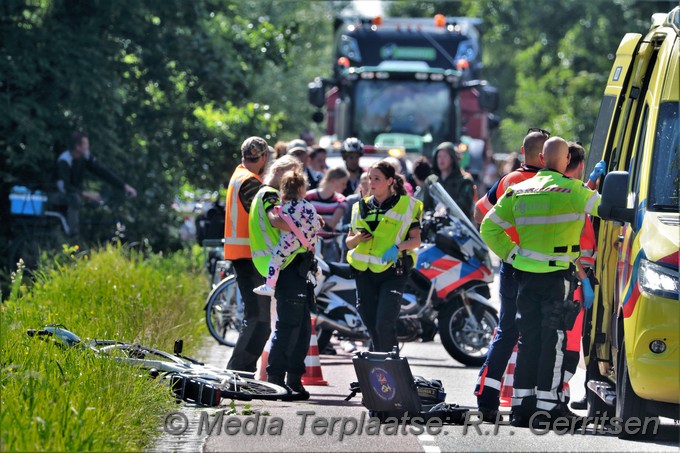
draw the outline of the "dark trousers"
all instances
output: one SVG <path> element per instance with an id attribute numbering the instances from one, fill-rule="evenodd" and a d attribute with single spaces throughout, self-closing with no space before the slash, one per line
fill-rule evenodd
<path id="1" fill-rule="evenodd" d="M 518 354 L 514 377 L 512 410 L 530 416 L 535 410 L 544 411 L 552 410 L 561 402 L 564 372 L 564 353 L 566 349 L 565 330 L 552 327 L 552 320 L 556 305 L 561 305 L 569 291 L 566 271 L 538 274 L 516 271 L 519 286 L 517 300 L 520 337 Z"/>
<path id="2" fill-rule="evenodd" d="M 81 207 L 83 203 L 81 195 L 78 193 L 73 192 L 69 193 L 55 192 L 50 194 L 50 203 L 62 207 L 66 207 L 66 220 L 69 228 L 68 235 L 71 237 L 76 237 L 80 234 L 79 213 Z"/>
<path id="3" fill-rule="evenodd" d="M 310 308 L 313 301 L 313 286 L 308 280 L 305 272 L 300 269 L 301 258 L 297 257 L 290 264 L 280 271 L 275 290 L 277 309 L 277 321 L 267 368 L 267 375 L 281 377 L 286 373 L 298 377 L 303 375 L 306 371 L 305 360 L 309 348 L 311 333 L 311 327 Z"/>
<path id="4" fill-rule="evenodd" d="M 369 270 L 357 272 L 356 278 L 358 310 L 371 336 L 373 343 L 373 351 L 380 352 L 390 352 L 393 347 L 398 345 L 396 331 L 403 293 L 406 281 L 406 271 L 402 276 L 396 275 L 395 268 L 391 267 L 384 272 L 376 273 Z"/>
<path id="5" fill-rule="evenodd" d="M 257 361 L 262 353 L 271 332 L 270 321 L 270 310 L 271 298 L 253 293 L 254 288 L 264 283 L 265 279 L 259 273 L 250 259 L 240 259 L 232 261 L 242 299 L 244 303 L 244 324 L 227 366 L 228 369 L 255 372 L 257 367 Z"/>
<path id="6" fill-rule="evenodd" d="M 519 336 L 519 331 L 516 321 L 518 284 L 514 277 L 514 268 L 509 264 L 502 262 L 500 270 L 500 303 L 499 326 L 489 349 L 486 360 L 480 371 L 478 380 L 475 389 L 478 407 L 493 410 L 497 410 L 499 406 L 499 401 L 502 378 Z"/>

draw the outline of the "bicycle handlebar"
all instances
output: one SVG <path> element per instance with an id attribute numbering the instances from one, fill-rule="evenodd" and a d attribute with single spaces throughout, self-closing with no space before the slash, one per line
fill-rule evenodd
<path id="1" fill-rule="evenodd" d="M 201 242 L 202 247 L 213 247 L 217 248 L 218 247 L 222 247 L 225 243 L 225 239 L 223 238 L 221 239 L 205 239 Z"/>

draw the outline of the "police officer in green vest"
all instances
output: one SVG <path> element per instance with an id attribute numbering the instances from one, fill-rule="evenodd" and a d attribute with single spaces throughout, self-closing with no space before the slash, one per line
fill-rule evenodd
<path id="1" fill-rule="evenodd" d="M 389 352 L 397 343 L 396 328 L 407 274 L 414 265 L 416 257 L 414 250 L 422 244 L 420 234 L 422 211 L 422 203 L 406 194 L 403 178 L 389 162 L 381 161 L 372 166 L 369 171 L 369 184 L 371 195 L 359 201 L 353 206 L 351 228 L 346 239 L 346 244 L 349 250 L 347 260 L 356 272 L 356 280 L 359 312 L 372 337 L 374 351 Z"/>
<path id="2" fill-rule="evenodd" d="M 562 363 L 566 346 L 565 330 L 571 329 L 566 320 L 569 310 L 574 304 L 569 300 L 573 278 L 574 262 L 579 256 L 580 237 L 586 214 L 597 215 L 600 202 L 600 194 L 583 186 L 582 182 L 563 175 L 570 159 L 567 141 L 554 136 L 545 142 L 541 156 L 544 166 L 533 178 L 510 187 L 485 217 L 481 226 L 481 235 L 493 251 L 504 261 L 512 264 L 518 284 L 517 306 L 519 314 L 518 325 L 521 335 L 514 377 L 511 420 L 512 426 L 550 427 L 556 419 L 564 417 L 579 423 L 575 415 L 561 402 L 564 367 Z M 504 230 L 515 225 L 519 238 L 519 245 L 514 244 Z"/>
<path id="3" fill-rule="evenodd" d="M 287 388 L 290 400 L 307 400 L 310 395 L 302 385 L 301 378 L 306 371 L 305 360 L 308 351 L 311 333 L 310 307 L 313 302 L 313 286 L 306 276 L 314 261 L 313 253 L 301 247 L 290 255 L 282 265 L 275 289 L 277 320 L 267 368 L 268 381 Z M 266 277 L 269 269 L 269 259 L 278 243 L 281 229 L 290 230 L 285 221 L 276 215 L 273 208 L 280 204 L 279 191 L 280 179 L 286 171 L 293 170 L 302 173 L 303 169 L 300 161 L 290 155 L 284 155 L 273 162 L 265 179 L 265 183 L 256 195 L 249 212 L 249 229 L 253 262 L 259 273 Z"/>

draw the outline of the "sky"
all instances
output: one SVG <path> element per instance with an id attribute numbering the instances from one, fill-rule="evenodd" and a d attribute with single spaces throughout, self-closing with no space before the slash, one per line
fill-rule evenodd
<path id="1" fill-rule="evenodd" d="M 370 17 L 380 15 L 383 13 L 382 0 L 354 0 L 353 5 L 360 14 L 366 16 Z"/>

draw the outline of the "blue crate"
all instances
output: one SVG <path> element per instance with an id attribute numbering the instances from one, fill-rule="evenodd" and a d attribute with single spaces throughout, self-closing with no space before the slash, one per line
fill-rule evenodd
<path id="1" fill-rule="evenodd" d="M 31 193 L 28 189 L 21 187 L 14 187 L 9 197 L 11 204 L 10 212 L 14 215 L 22 215 L 33 216 L 42 215 L 45 209 L 45 205 L 47 201 L 47 197 L 43 193 L 39 191 Z"/>

